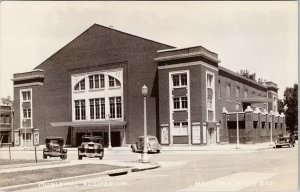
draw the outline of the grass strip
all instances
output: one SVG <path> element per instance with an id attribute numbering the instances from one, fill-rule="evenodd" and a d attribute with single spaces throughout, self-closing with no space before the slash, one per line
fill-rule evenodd
<path id="1" fill-rule="evenodd" d="M 62 178 L 76 176 L 89 174 L 102 172 L 115 169 L 124 168 L 124 167 L 100 164 L 82 164 L 78 165 L 64 166 L 61 167 L 49 168 L 33 170 L 29 170 L 9 173 L 1 173 L 0 176 L 0 187 L 15 185 L 31 183 L 36 182 L 49 180 Z"/>

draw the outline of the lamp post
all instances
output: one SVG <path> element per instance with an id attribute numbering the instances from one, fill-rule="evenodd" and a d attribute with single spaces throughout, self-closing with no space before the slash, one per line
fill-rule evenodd
<path id="1" fill-rule="evenodd" d="M 108 121 L 109 119 L 108 123 L 109 121 L 108 126 L 109 130 L 108 131 L 108 141 L 109 139 L 108 144 L 108 150 L 111 150 L 112 149 L 111 142 L 111 131 L 110 122 L 110 118 L 111 114 L 106 115 L 108 116 Z"/>
<path id="2" fill-rule="evenodd" d="M 147 121 L 146 114 L 146 98 L 148 91 L 148 89 L 146 85 L 143 85 L 142 90 L 142 94 L 144 98 L 144 142 L 143 153 L 141 157 L 141 162 L 144 163 L 149 163 L 150 161 L 147 151 L 147 123 L 146 119 Z"/>
<path id="3" fill-rule="evenodd" d="M 272 134 L 273 120 L 273 111 L 271 110 L 269 114 L 270 114 L 270 118 L 272 118 L 272 121 L 270 125 L 271 126 L 270 129 L 270 146 L 274 145 L 273 144 Z"/>
<path id="4" fill-rule="evenodd" d="M 239 121 L 238 117 L 239 105 L 237 104 L 235 108 L 236 110 L 236 111 L 237 125 L 236 123 L 237 130 L 236 134 L 237 136 L 237 140 L 236 149 L 239 149 Z"/>

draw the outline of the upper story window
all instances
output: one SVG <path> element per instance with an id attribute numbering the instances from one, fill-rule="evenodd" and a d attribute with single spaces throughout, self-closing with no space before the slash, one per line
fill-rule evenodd
<path id="1" fill-rule="evenodd" d="M 218 84 L 219 98 L 221 99 L 222 94 L 221 93 L 221 83 L 219 79 Z"/>
<path id="2" fill-rule="evenodd" d="M 90 119 L 105 119 L 105 98 L 98 98 L 94 99 L 89 99 L 90 103 Z"/>
<path id="3" fill-rule="evenodd" d="M 173 100 L 173 105 L 174 109 L 179 109 L 177 110 L 182 109 L 186 109 L 188 108 L 188 104 L 187 97 L 174 97 Z"/>
<path id="4" fill-rule="evenodd" d="M 213 88 L 213 75 L 209 74 L 207 74 L 207 88 Z"/>
<path id="5" fill-rule="evenodd" d="M 244 90 L 244 98 L 248 98 L 248 90 Z"/>
<path id="6" fill-rule="evenodd" d="M 228 83 L 227 82 L 226 89 L 226 99 L 229 100 L 230 100 L 231 94 L 231 85 Z"/>
<path id="7" fill-rule="evenodd" d="M 255 96 L 255 92 L 253 90 L 252 95 L 253 98 Z"/>
<path id="8" fill-rule="evenodd" d="M 122 104 L 121 97 L 111 97 L 109 98 L 110 114 L 110 118 L 122 118 Z"/>
<path id="9" fill-rule="evenodd" d="M 29 91 L 23 91 L 22 93 L 22 97 L 23 101 L 31 101 L 31 92 Z"/>
<path id="10" fill-rule="evenodd" d="M 85 101 L 84 99 L 82 100 L 75 100 L 75 120 L 85 120 L 86 118 L 86 112 Z"/>
<path id="11" fill-rule="evenodd" d="M 98 74 L 94 75 L 90 75 L 89 78 L 89 85 L 90 89 L 94 89 L 103 88 L 105 87 L 105 81 L 104 74 Z"/>
<path id="12" fill-rule="evenodd" d="M 179 74 L 174 74 L 172 75 L 173 85 L 175 87 L 183 86 L 187 86 L 187 73 L 183 73 Z"/>
<path id="13" fill-rule="evenodd" d="M 109 77 L 109 87 L 120 87 L 121 85 L 120 81 L 117 79 L 111 76 L 107 76 Z"/>
<path id="14" fill-rule="evenodd" d="M 237 86 L 235 92 L 236 99 L 238 99 L 240 96 L 240 87 Z"/>
<path id="15" fill-rule="evenodd" d="M 83 79 L 77 83 L 74 88 L 76 90 L 85 90 L 85 79 Z"/>

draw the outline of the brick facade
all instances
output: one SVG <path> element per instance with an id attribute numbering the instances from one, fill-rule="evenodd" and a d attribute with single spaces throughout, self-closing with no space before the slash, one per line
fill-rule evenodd
<path id="1" fill-rule="evenodd" d="M 143 101 L 141 93 L 141 87 L 146 84 L 148 88 L 147 105 L 147 120 L 148 134 L 157 136 L 162 143 L 169 144 L 198 144 L 217 143 L 228 140 L 228 132 L 225 128 L 228 122 L 224 122 L 223 106 L 230 112 L 234 111 L 236 103 L 235 92 L 235 86 L 240 87 L 240 97 L 238 102 L 241 111 L 244 107 L 242 101 L 244 88 L 252 98 L 259 97 L 275 97 L 277 92 L 276 84 L 261 85 L 241 77 L 220 66 L 219 65 L 218 55 L 202 47 L 195 47 L 184 49 L 174 49 L 174 47 L 131 35 L 109 28 L 95 24 L 81 34 L 38 66 L 32 72 L 14 74 L 14 90 L 15 108 L 14 129 L 16 133 L 20 134 L 20 145 L 22 145 L 22 134 L 31 132 L 38 129 L 40 134 L 40 143 L 44 143 L 45 137 L 52 136 L 59 136 L 64 137 L 66 144 L 76 146 L 79 138 L 83 134 L 99 134 L 106 139 L 109 121 L 106 116 L 102 121 L 86 120 L 74 121 L 74 86 L 72 80 L 75 76 L 82 74 L 86 76 L 86 88 L 81 95 L 96 94 L 88 89 L 89 83 L 87 74 L 100 73 L 108 73 L 116 69 L 120 70 L 122 74 L 121 86 L 122 118 L 112 121 L 112 132 L 114 132 L 115 145 L 122 145 L 132 143 L 138 136 L 143 135 Z M 170 79 L 179 71 L 188 71 L 187 84 L 181 87 L 174 87 Z M 26 109 L 20 93 L 29 88 L 32 94 L 31 109 L 32 117 L 26 119 Z M 247 100 L 254 107 L 268 108 L 270 110 L 274 106 L 271 99 L 268 105 L 260 103 L 255 104 Z M 184 109 L 173 109 L 173 102 L 172 97 L 176 97 Z M 231 86 L 231 97 L 226 99 L 226 86 L 229 82 Z M 30 126 L 24 127 L 22 121 L 33 120 Z M 208 74 L 213 82 L 207 90 L 207 83 Z M 114 89 L 106 89 L 105 95 L 114 94 Z M 89 109 L 89 100 L 88 95 L 85 99 L 85 108 Z M 207 106 L 207 97 L 212 98 L 209 110 Z M 207 137 L 214 133 L 214 138 Z M 268 85 L 272 89 L 269 93 Z M 109 114 L 108 108 L 105 113 Z M 251 95 L 255 91 L 255 96 Z M 85 113 L 90 113 L 87 109 Z"/>

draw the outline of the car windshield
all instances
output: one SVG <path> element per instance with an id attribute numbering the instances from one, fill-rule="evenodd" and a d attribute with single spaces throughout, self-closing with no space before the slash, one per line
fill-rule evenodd
<path id="1" fill-rule="evenodd" d="M 156 141 L 156 138 L 148 138 L 148 141 Z"/>
<path id="2" fill-rule="evenodd" d="M 51 140 L 50 143 L 51 145 L 58 144 L 59 144 L 58 140 Z"/>
<path id="3" fill-rule="evenodd" d="M 101 139 L 100 138 L 92 137 L 84 137 L 83 140 L 83 142 L 91 142 L 100 143 Z"/>

